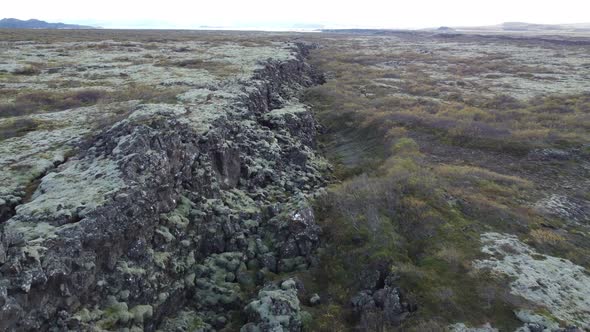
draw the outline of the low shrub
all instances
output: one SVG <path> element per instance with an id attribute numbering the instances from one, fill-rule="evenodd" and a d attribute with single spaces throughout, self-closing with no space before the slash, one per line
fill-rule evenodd
<path id="1" fill-rule="evenodd" d="M 566 240 L 564 237 L 551 230 L 545 229 L 535 229 L 530 232 L 531 239 L 539 244 L 557 244 Z"/>
<path id="2" fill-rule="evenodd" d="M 38 128 L 39 123 L 33 119 L 23 118 L 22 119 L 10 120 L 6 120 L 0 123 L 0 140 L 4 140 L 10 138 L 23 135 Z"/>
<path id="3" fill-rule="evenodd" d="M 141 85 L 131 85 L 125 89 L 118 91 L 111 92 L 97 89 L 88 89 L 64 91 L 35 91 L 18 94 L 13 102 L 0 104 L 0 118 L 20 116 L 44 112 L 49 112 L 60 111 L 75 108 L 94 105 L 102 102 L 106 103 L 131 100 L 139 100 L 144 102 L 167 103 L 175 103 L 177 95 L 187 90 L 183 88 L 172 88 L 160 89 L 156 87 Z"/>
<path id="4" fill-rule="evenodd" d="M 88 106 L 94 104 L 103 98 L 107 96 L 106 92 L 100 90 L 87 89 L 65 92 L 37 91 L 21 94 L 16 97 L 14 102 L 0 105 L 0 117 L 5 117 L 25 115 L 35 113 L 41 111 L 57 111 L 84 106 Z"/>
<path id="5" fill-rule="evenodd" d="M 40 74 L 41 72 L 40 66 L 36 65 L 28 65 L 24 67 L 14 71 L 13 74 L 18 75 L 20 75 L 31 76 Z"/>

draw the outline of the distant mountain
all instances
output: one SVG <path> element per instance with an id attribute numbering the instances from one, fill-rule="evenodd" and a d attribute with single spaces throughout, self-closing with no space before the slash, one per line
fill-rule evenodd
<path id="1" fill-rule="evenodd" d="M 452 28 L 444 26 L 442 26 L 436 29 L 437 32 L 446 33 L 452 33 L 456 32 L 456 30 Z"/>
<path id="2" fill-rule="evenodd" d="M 563 30 L 567 31 L 576 30 L 590 30 L 590 24 L 535 24 L 520 22 L 508 22 L 501 24 L 501 28 L 506 31 L 530 31 Z"/>
<path id="3" fill-rule="evenodd" d="M 454 27 L 442 26 L 437 28 L 433 27 L 419 30 L 440 33 L 450 34 L 465 33 L 479 33 L 490 34 L 497 33 L 520 34 L 524 33 L 535 34 L 561 34 L 584 35 L 590 34 L 590 23 L 560 24 L 538 24 L 522 22 L 506 22 L 501 24 L 482 26 L 452 26 Z"/>
<path id="4" fill-rule="evenodd" d="M 96 29 L 96 27 L 80 25 L 73 24 L 57 23 L 51 23 L 39 20 L 34 19 L 26 20 L 21 20 L 13 18 L 5 18 L 0 20 L 0 28 L 21 29 Z"/>
<path id="5" fill-rule="evenodd" d="M 537 24 L 521 22 L 507 22 L 497 25 L 473 27 L 455 27 L 454 29 L 461 31 L 467 31 L 498 32 L 502 31 L 509 32 L 545 32 L 549 33 L 554 32 L 554 33 L 561 32 L 563 33 L 574 32 L 590 33 L 590 23 L 566 24 Z"/>

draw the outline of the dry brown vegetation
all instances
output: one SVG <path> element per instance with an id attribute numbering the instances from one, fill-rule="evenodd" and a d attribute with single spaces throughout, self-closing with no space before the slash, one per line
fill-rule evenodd
<path id="1" fill-rule="evenodd" d="M 107 93 L 104 91 L 89 89 L 84 90 L 63 92 L 61 93 L 46 91 L 37 91 L 26 93 L 21 93 L 16 96 L 14 102 L 6 103 L 0 105 L 0 117 L 9 117 L 29 114 L 41 111 L 57 111 L 71 108 L 91 105 L 106 97 Z"/>
<path id="2" fill-rule="evenodd" d="M 33 65 L 29 64 L 29 65 L 15 71 L 14 74 L 17 75 L 28 75 L 26 76 L 36 75 L 40 73 L 41 72 L 40 65 L 37 64 Z"/>
<path id="3" fill-rule="evenodd" d="M 214 75 L 222 78 L 226 78 L 234 76 L 240 72 L 240 68 L 238 68 L 234 65 L 221 61 L 213 60 L 193 59 L 189 59 L 177 61 L 171 61 L 168 59 L 163 59 L 155 63 L 155 66 L 168 67 L 176 67 L 194 69 L 203 69 L 208 71 Z"/>
<path id="4" fill-rule="evenodd" d="M 86 89 L 66 91 L 48 91 L 44 90 L 27 92 L 16 93 L 15 101 L 0 103 L 0 118 L 5 117 L 11 117 L 46 112 L 52 112 L 93 105 L 99 103 L 108 103 L 120 101 L 135 100 L 140 100 L 146 102 L 174 102 L 176 95 L 180 93 L 184 89 L 160 89 L 149 86 L 132 85 L 123 90 L 115 91 L 110 91 L 94 89 Z"/>
<path id="5" fill-rule="evenodd" d="M 227 42 L 228 43 L 242 43 L 246 46 L 255 46 L 264 45 L 271 41 L 267 36 L 262 35 L 258 32 L 234 31 L 212 31 L 170 30 L 95 30 L 68 30 L 67 34 L 59 30 L 49 30 L 37 29 L 33 30 L 21 29 L 0 29 L 0 40 L 8 42 L 23 41 L 38 41 L 47 43 L 64 42 L 97 42 L 84 47 L 89 47 L 101 49 L 116 47 L 109 42 L 127 42 L 126 47 L 134 47 L 139 44 L 144 45 L 151 43 L 182 41 L 191 41 L 198 40 L 204 42 L 210 42 L 215 44 Z M 275 33 L 274 36 L 282 36 L 286 39 L 292 36 L 286 33 Z"/>
<path id="6" fill-rule="evenodd" d="M 504 151 L 518 154 L 526 153 L 533 148 L 552 146 L 579 146 L 590 140 L 588 128 L 590 114 L 587 108 L 590 101 L 590 94 L 586 93 L 575 95 L 541 97 L 524 102 L 507 95 L 485 96 L 462 96 L 453 88 L 448 88 L 410 68 L 410 74 L 403 75 L 404 81 L 394 90 L 396 94 L 391 94 L 392 87 L 384 87 L 376 82 L 390 77 L 399 71 L 381 69 L 358 67 L 357 63 L 350 65 L 355 58 L 344 53 L 324 55 L 329 61 L 318 64 L 328 71 L 336 74 L 336 79 L 310 92 L 323 102 L 338 109 L 340 113 L 349 114 L 365 125 L 386 133 L 392 127 L 401 126 L 429 132 L 439 135 L 441 139 L 449 140 L 456 144 Z M 375 57 L 375 62 L 384 60 Z M 330 52 L 325 49 L 319 52 Z"/>

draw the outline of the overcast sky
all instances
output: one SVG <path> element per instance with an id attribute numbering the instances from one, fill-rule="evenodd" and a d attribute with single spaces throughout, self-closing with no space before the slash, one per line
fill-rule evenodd
<path id="1" fill-rule="evenodd" d="M 0 16 L 24 19 L 35 18 L 47 21 L 99 25 L 106 28 L 140 27 L 145 28 L 197 28 L 201 26 L 252 27 L 283 27 L 295 24 L 322 24 L 328 26 L 403 28 L 419 28 L 443 26 L 461 26 L 490 25 L 510 21 L 537 23 L 577 23 L 590 22 L 590 0 L 445 0 L 363 0 L 349 1 L 293 0 L 289 1 L 277 0 L 195 0 L 191 1 L 171 0 L 97 0 L 93 1 L 73 0 L 2 0 Z"/>

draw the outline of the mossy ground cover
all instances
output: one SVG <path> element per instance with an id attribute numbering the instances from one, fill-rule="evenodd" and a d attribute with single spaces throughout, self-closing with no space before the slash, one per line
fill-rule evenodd
<path id="1" fill-rule="evenodd" d="M 439 331 L 456 321 L 478 326 L 488 322 L 502 330 L 512 330 L 519 324 L 512 310 L 534 305 L 510 294 L 506 278 L 473 269 L 471 262 L 482 257 L 479 235 L 487 231 L 514 233 L 541 253 L 563 257 L 590 268 L 590 232 L 585 225 L 538 213 L 532 204 L 552 190 L 575 193 L 581 199 L 590 200 L 585 184 L 588 177 L 580 160 L 590 156 L 590 101 L 588 81 L 590 66 L 578 66 L 577 54 L 588 54 L 587 46 L 539 45 L 506 41 L 486 42 L 472 38 L 467 42 L 407 36 L 376 37 L 336 34 L 303 35 L 245 32 L 137 31 L 0 31 L 0 39 L 8 42 L 28 40 L 46 44 L 57 59 L 82 53 L 108 55 L 116 66 L 155 64 L 139 76 L 142 80 L 132 85 L 134 71 L 106 74 L 92 63 L 76 72 L 74 79 L 47 77 L 51 94 L 34 84 L 39 75 L 51 74 L 62 63 L 32 64 L 16 74 L 0 73 L 0 83 L 30 83 L 31 89 L 0 88 L 0 108 L 21 115 L 135 99 L 147 102 L 175 103 L 186 82 L 173 77 L 148 85 L 150 74 L 179 71 L 191 77 L 190 84 L 210 83 L 212 77 L 198 75 L 204 69 L 224 79 L 232 79 L 248 52 L 236 55 L 234 65 L 217 52 L 206 60 L 191 54 L 201 49 L 232 52 L 231 44 L 252 49 L 298 38 L 318 43 L 321 47 L 312 53 L 311 62 L 328 76 L 327 84 L 308 90 L 304 98 L 313 108 L 325 131 L 320 141 L 322 149 L 335 166 L 334 180 L 326 195 L 315 202 L 317 218 L 324 230 L 324 244 L 319 253 L 320 263 L 311 273 L 297 272 L 309 292 L 320 293 L 322 305 L 304 308 L 313 316 L 304 323 L 309 331 L 348 331 L 356 324 L 348 301 L 359 289 L 361 271 L 383 266 L 400 277 L 399 282 L 406 298 L 419 308 L 405 320 L 400 330 Z M 32 130 L 49 129 L 50 123 L 6 118 L 1 111 L 0 140 L 25 134 Z M 575 156 L 569 160 L 529 161 L 526 157 L 537 149 L 565 149 Z M 100 86 L 116 86 L 120 82 L 126 87 L 104 93 Z M 163 58 L 156 55 L 162 46 L 168 47 Z M 55 47 L 61 42 L 73 42 L 67 47 Z M 125 109 L 115 114 L 127 115 Z"/>
<path id="2" fill-rule="evenodd" d="M 424 50 L 432 45 L 416 43 L 410 46 L 395 39 L 338 37 L 323 42 L 322 47 L 312 54 L 312 62 L 329 76 L 327 84 L 307 90 L 306 99 L 327 131 L 321 141 L 326 154 L 335 165 L 335 182 L 324 197 L 316 202 L 317 216 L 325 232 L 325 245 L 321 252 L 321 265 L 305 280 L 308 287 L 322 294 L 322 305 L 311 309 L 314 318 L 311 330 L 350 330 L 356 323 L 350 309 L 350 299 L 360 288 L 359 274 L 364 270 L 385 265 L 400 277 L 400 285 L 407 299 L 416 303 L 418 307 L 398 329 L 435 332 L 459 321 L 475 327 L 487 323 L 503 331 L 510 331 L 521 325 L 514 313 L 517 308 L 543 309 L 511 293 L 507 277 L 473 269 L 471 262 L 482 257 L 479 237 L 483 232 L 496 231 L 516 234 L 542 252 L 566 258 L 590 268 L 582 253 L 590 253 L 589 247 L 571 245 L 573 239 L 578 243 L 588 235 L 584 226 L 569 224 L 565 220 L 540 214 L 532 208 L 532 203 L 546 192 L 540 185 L 539 174 L 548 164 L 530 162 L 525 157 L 536 149 L 549 148 L 582 150 L 590 141 L 587 130 L 590 101 L 583 85 L 578 86 L 578 92 L 562 92 L 556 84 L 554 92 L 538 98 L 524 98 L 511 94 L 512 90 L 490 92 L 496 80 L 520 73 L 522 67 L 533 75 L 552 71 L 546 66 L 524 65 L 515 54 L 477 60 L 462 56 L 442 57 Z M 479 82 L 479 91 L 471 90 L 471 82 L 458 81 L 452 84 L 440 79 L 446 70 L 460 76 L 481 76 L 491 71 L 499 73 Z M 545 178 L 553 183 L 582 176 L 562 167 L 567 162 L 553 162 L 561 167 L 556 176 Z M 435 63 L 440 67 L 441 76 L 425 71 L 426 66 Z M 580 162 L 569 160 L 569 167 L 580 170 Z M 419 51 L 398 51 L 412 46 Z M 461 52 L 462 45 L 455 45 L 455 52 Z M 514 159 L 525 167 L 515 167 Z"/>

